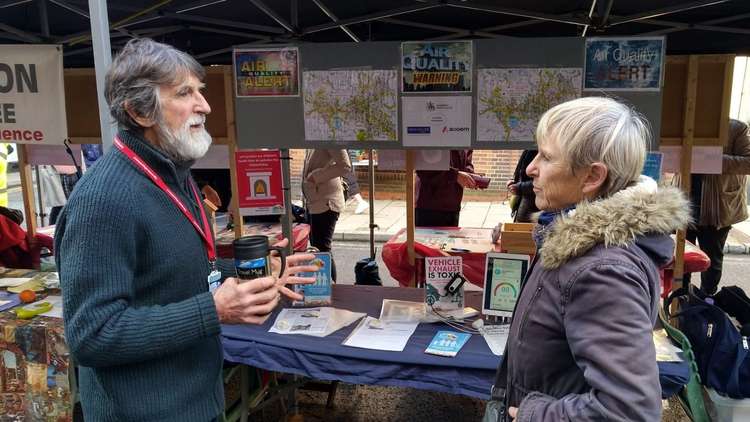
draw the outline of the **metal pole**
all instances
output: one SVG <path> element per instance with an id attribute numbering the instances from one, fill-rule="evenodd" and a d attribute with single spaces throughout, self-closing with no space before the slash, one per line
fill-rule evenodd
<path id="1" fill-rule="evenodd" d="M 368 175 L 369 177 L 369 197 L 368 199 L 370 203 L 369 212 L 369 216 L 370 222 L 369 226 L 370 232 L 370 259 L 375 261 L 375 251 L 374 230 L 378 227 L 375 223 L 374 196 L 375 173 L 374 166 L 374 149 L 369 149 Z"/>
<path id="2" fill-rule="evenodd" d="M 42 193 L 42 185 L 40 177 L 39 165 L 34 166 L 36 179 L 37 190 L 39 209 L 40 226 L 43 227 L 45 226 L 45 219 L 46 215 L 44 205 Z"/>
<path id="3" fill-rule="evenodd" d="M 284 206 L 285 211 L 282 217 L 282 222 L 283 236 L 289 240 L 286 251 L 287 255 L 291 255 L 293 252 L 294 241 L 292 227 L 292 223 L 293 219 L 292 215 L 291 186 L 290 163 L 291 158 L 289 153 L 289 149 L 281 149 L 280 151 L 282 164 L 282 177 L 283 183 L 282 187 L 285 207 Z"/>
<path id="4" fill-rule="evenodd" d="M 48 13 L 47 7 L 46 0 L 38 0 L 39 13 L 40 23 L 42 34 L 45 38 L 49 38 L 50 36 Z"/>
<path id="5" fill-rule="evenodd" d="M 111 50 L 109 34 L 109 25 L 107 8 L 107 4 L 105 0 L 88 0 L 89 7 L 92 39 L 94 57 L 96 78 L 98 103 L 102 145 L 105 152 L 109 150 L 112 146 L 114 135 L 116 132 L 116 126 L 110 119 L 108 111 L 109 109 L 104 98 L 104 92 L 105 76 L 111 64 Z"/>

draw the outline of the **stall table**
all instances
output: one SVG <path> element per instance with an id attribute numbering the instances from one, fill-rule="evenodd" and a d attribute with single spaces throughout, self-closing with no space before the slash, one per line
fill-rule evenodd
<path id="1" fill-rule="evenodd" d="M 415 251 L 418 256 L 414 267 L 409 264 L 407 256 L 406 229 L 402 229 L 387 241 L 382 250 L 383 260 L 391 275 L 403 287 L 408 287 L 413 274 L 419 283 L 424 282 L 424 262 L 423 257 L 448 256 L 462 256 L 463 273 L 467 280 L 473 284 L 482 288 L 484 281 L 485 256 L 488 251 L 500 251 L 499 246 L 491 242 L 492 229 L 476 228 L 441 227 L 417 227 L 414 234 L 415 244 Z"/>
<path id="2" fill-rule="evenodd" d="M 27 320 L 18 319 L 12 310 L 0 312 L 0 390 L 0 421 L 29 421 L 46 420 L 60 422 L 73 421 L 73 394 L 71 390 L 70 364 L 69 352 L 65 342 L 63 320 L 59 318 L 40 316 Z M 48 293 L 59 295 L 58 290 L 50 290 L 39 295 L 41 299 Z M 31 277 L 35 272 L 29 270 L 25 277 Z"/>
<path id="3" fill-rule="evenodd" d="M 479 335 L 473 335 L 456 357 L 449 358 L 424 354 L 425 350 L 437 331 L 451 329 L 443 324 L 420 324 L 402 352 L 390 352 L 349 347 L 341 344 L 357 325 L 353 324 L 323 338 L 300 335 L 282 335 L 268 332 L 278 313 L 278 308 L 263 325 L 223 325 L 222 338 L 226 360 L 272 371 L 296 374 L 321 380 L 335 380 L 356 384 L 410 387 L 487 399 L 501 357 L 492 354 L 484 339 Z M 334 285 L 333 306 L 379 317 L 382 299 L 423 301 L 424 289 Z M 686 362 L 672 363 L 659 362 L 660 378 L 665 398 L 672 395 L 688 382 L 689 368 Z M 466 292 L 466 305 L 480 309 L 481 292 Z"/>

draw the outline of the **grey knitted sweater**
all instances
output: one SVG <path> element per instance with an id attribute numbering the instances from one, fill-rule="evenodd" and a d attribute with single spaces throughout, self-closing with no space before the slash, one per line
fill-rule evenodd
<path id="1" fill-rule="evenodd" d="M 55 239 L 55 255 L 60 275 L 63 296 L 66 341 L 79 367 L 80 393 L 85 419 L 95 421 L 208 421 L 223 411 L 222 350 L 219 337 L 220 327 L 213 299 L 207 288 L 208 258 L 200 236 L 187 219 L 162 191 L 117 149 L 113 147 L 78 183 L 58 221 Z M 176 164 L 132 132 L 120 131 L 121 140 L 157 171 L 200 222 L 199 210 L 190 188 L 189 163 Z"/>

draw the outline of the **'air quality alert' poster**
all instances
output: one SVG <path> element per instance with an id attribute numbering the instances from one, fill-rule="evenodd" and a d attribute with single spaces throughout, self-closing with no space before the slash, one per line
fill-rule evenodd
<path id="1" fill-rule="evenodd" d="M 591 38 L 586 40 L 586 48 L 584 89 L 602 89 L 612 91 L 659 91 L 664 69 L 664 50 L 665 42 L 663 37 L 635 37 L 631 38 Z"/>
<path id="2" fill-rule="evenodd" d="M 234 50 L 234 68 L 236 91 L 236 97 L 299 96 L 299 53 L 297 47 L 286 47 L 274 49 L 250 49 Z"/>

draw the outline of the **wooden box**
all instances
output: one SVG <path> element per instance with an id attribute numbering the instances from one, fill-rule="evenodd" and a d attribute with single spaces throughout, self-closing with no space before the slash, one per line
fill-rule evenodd
<path id="1" fill-rule="evenodd" d="M 532 231 L 535 225 L 532 223 L 504 223 L 502 229 L 500 239 L 500 247 L 502 252 L 513 253 L 527 254 L 531 255 L 536 253 L 536 246 L 532 236 Z"/>

